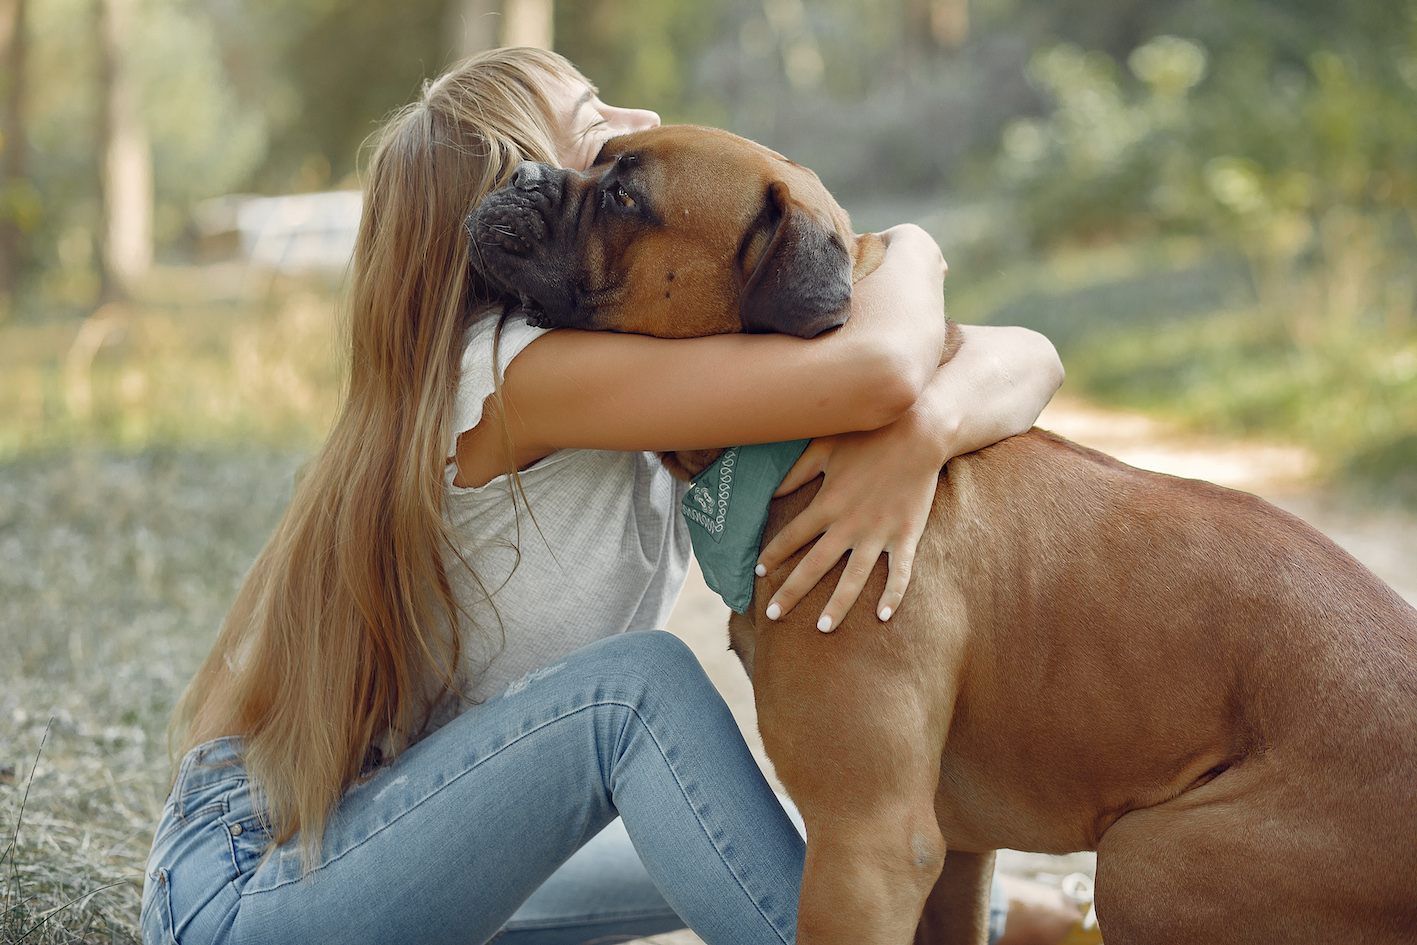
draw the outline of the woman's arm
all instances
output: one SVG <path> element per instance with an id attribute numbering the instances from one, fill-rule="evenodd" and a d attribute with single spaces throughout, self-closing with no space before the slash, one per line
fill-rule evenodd
<path id="1" fill-rule="evenodd" d="M 890 567 L 886 588 L 876 608 L 882 621 L 897 609 L 909 580 L 915 549 L 932 506 L 940 468 L 951 458 L 1027 430 L 1063 381 L 1063 368 L 1051 343 L 1038 333 L 1023 328 L 963 326 L 964 342 L 952 359 L 940 365 L 926 391 L 902 417 L 880 429 L 815 439 L 777 491 L 784 495 L 823 473 L 825 482 L 811 503 L 770 542 L 760 557 L 760 574 L 776 568 L 806 543 L 822 536 L 770 600 L 768 614 L 774 619 L 792 608 L 844 554 L 850 554 L 848 566 L 817 624 L 825 631 L 837 626 L 855 600 L 882 551 L 889 555 Z"/>
<path id="2" fill-rule="evenodd" d="M 812 341 L 783 335 L 728 335 L 668 341 L 644 336 L 562 330 L 539 337 L 513 360 L 505 373 L 502 410 L 513 454 L 507 456 L 496 404 L 488 403 L 487 421 L 458 438 L 459 483 L 481 486 L 513 465 L 519 469 L 561 448 L 638 449 L 692 449 L 784 440 L 881 427 L 905 415 L 932 382 L 944 341 L 943 286 L 944 265 L 935 242 L 918 227 L 902 226 L 887 232 L 887 255 L 878 270 L 854 287 L 851 316 L 843 327 Z"/>

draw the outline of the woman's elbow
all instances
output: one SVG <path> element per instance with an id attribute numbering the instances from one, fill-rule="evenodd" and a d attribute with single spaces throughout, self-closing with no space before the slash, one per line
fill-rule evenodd
<path id="1" fill-rule="evenodd" d="M 1018 330 L 1025 332 L 1031 345 L 1036 352 L 1037 375 L 1042 383 L 1047 389 L 1049 398 L 1060 389 L 1065 379 L 1065 368 L 1055 347 L 1047 337 L 1038 332 L 1026 328 Z"/>

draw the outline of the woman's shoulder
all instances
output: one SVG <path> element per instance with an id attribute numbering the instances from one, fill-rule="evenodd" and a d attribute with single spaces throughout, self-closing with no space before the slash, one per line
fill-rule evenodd
<path id="1" fill-rule="evenodd" d="M 504 377 L 508 364 L 533 341 L 549 330 L 531 326 L 522 310 L 505 311 L 501 306 L 489 310 L 472 322 L 464 336 L 458 383 L 454 404 L 447 456 L 456 455 L 456 437 L 478 425 L 482 418 L 484 403 Z M 497 369 L 494 375 L 494 357 Z"/>
<path id="2" fill-rule="evenodd" d="M 507 364 L 531 342 L 550 330 L 531 325 L 525 312 L 519 308 L 508 310 L 503 305 L 489 309 L 474 320 L 465 333 L 462 360 L 462 383 L 469 381 L 469 368 L 485 374 L 490 382 L 492 359 L 495 350 L 499 375 L 505 373 Z"/>

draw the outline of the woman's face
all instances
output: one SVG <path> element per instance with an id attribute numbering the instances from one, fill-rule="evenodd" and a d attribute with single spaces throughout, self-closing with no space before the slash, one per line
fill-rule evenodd
<path id="1" fill-rule="evenodd" d="M 556 142 L 560 163 L 567 168 L 580 171 L 590 167 L 606 140 L 614 136 L 659 126 L 660 118 L 654 111 L 618 108 L 604 104 L 583 80 L 558 77 L 553 79 L 547 91 L 559 122 L 559 129 Z"/>

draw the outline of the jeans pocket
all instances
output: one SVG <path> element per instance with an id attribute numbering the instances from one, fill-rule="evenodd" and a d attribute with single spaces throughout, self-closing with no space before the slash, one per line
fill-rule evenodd
<path id="1" fill-rule="evenodd" d="M 177 945 L 173 928 L 171 912 L 169 876 L 167 870 L 159 868 L 148 875 L 145 887 L 140 918 L 140 926 L 144 945 Z"/>
<path id="2" fill-rule="evenodd" d="M 232 857 L 239 874 L 247 874 L 257 868 L 270 848 L 270 832 L 264 818 L 252 811 L 248 797 L 237 798 L 233 797 L 230 802 L 228 812 L 220 819 L 230 838 Z"/>

